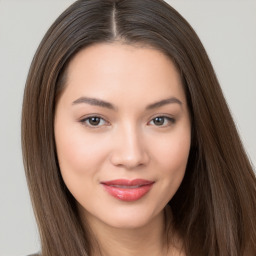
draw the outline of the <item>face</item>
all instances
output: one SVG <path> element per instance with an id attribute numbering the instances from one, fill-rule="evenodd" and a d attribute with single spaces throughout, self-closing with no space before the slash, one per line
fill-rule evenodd
<path id="1" fill-rule="evenodd" d="M 103 223 L 112 227 L 127 228 L 133 228 L 145 225 L 162 214 L 164 207 L 173 196 L 179 187 L 184 176 L 190 147 L 191 131 L 188 107 L 179 74 L 170 59 L 159 51 L 151 48 L 130 46 L 117 43 L 92 45 L 82 50 L 73 58 L 68 67 L 66 86 L 57 103 L 55 117 L 55 136 L 57 151 L 61 174 L 67 187 L 77 201 L 81 214 L 92 223 Z"/>

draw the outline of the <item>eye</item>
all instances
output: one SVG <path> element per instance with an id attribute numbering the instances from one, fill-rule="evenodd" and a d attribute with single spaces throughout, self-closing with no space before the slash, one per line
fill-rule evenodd
<path id="1" fill-rule="evenodd" d="M 171 123 L 173 124 L 175 123 L 175 119 L 165 116 L 160 116 L 156 117 L 149 122 L 150 125 L 159 126 L 167 126 L 171 124 Z"/>
<path id="2" fill-rule="evenodd" d="M 90 116 L 92 117 L 88 117 L 81 120 L 80 122 L 85 125 L 89 127 L 93 127 L 97 128 L 107 124 L 107 122 L 102 118 L 98 116 Z"/>

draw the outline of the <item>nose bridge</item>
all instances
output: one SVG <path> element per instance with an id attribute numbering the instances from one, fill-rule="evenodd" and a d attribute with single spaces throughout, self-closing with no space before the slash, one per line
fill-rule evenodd
<path id="1" fill-rule="evenodd" d="M 113 140 L 113 145 L 114 145 L 111 159 L 113 164 L 116 165 L 122 166 L 126 168 L 133 168 L 147 163 L 148 157 L 145 147 L 144 141 L 144 137 L 140 128 L 135 125 L 130 123 L 126 124 L 120 125 L 120 126 L 115 133 Z"/>

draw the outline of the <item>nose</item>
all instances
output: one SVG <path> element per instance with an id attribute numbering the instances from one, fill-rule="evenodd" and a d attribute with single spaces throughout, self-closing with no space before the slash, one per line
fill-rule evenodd
<path id="1" fill-rule="evenodd" d="M 111 161 L 113 165 L 121 167 L 128 169 L 133 169 L 140 166 L 147 165 L 149 161 L 149 157 L 143 138 L 142 134 L 137 129 L 127 125 L 124 128 L 117 131 L 113 139 L 113 148 L 111 156 Z"/>

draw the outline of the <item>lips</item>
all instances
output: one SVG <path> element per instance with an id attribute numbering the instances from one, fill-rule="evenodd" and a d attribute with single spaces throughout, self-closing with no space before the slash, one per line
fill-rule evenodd
<path id="1" fill-rule="evenodd" d="M 138 200 L 144 196 L 149 192 L 155 182 L 143 179 L 125 180 L 127 179 L 117 179 L 119 180 L 114 180 L 101 182 L 106 192 L 107 192 L 112 196 L 123 201 L 127 201 L 129 202 Z"/>

